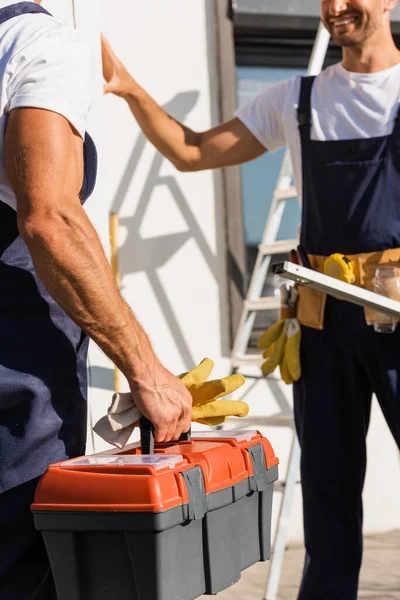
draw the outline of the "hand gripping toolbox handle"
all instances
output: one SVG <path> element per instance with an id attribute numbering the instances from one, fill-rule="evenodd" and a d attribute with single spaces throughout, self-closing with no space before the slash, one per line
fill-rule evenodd
<path id="1" fill-rule="evenodd" d="M 141 443 L 141 453 L 146 455 L 149 454 L 154 454 L 155 443 L 154 436 L 154 427 L 152 423 L 147 419 L 143 417 L 140 421 Z M 189 429 L 189 432 L 185 433 L 180 436 L 179 441 L 191 441 L 191 432 Z"/>

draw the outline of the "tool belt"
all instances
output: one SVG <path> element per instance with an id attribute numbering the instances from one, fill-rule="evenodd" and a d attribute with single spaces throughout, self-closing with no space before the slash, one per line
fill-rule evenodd
<path id="1" fill-rule="evenodd" d="M 348 259 L 352 261 L 354 266 L 355 283 L 354 284 L 371 291 L 374 289 L 373 282 L 377 266 L 390 266 L 400 268 L 400 248 L 395 248 L 376 252 L 346 255 Z M 315 291 L 305 286 L 298 285 L 299 295 L 297 305 L 297 318 L 301 324 L 316 329 L 322 330 L 324 327 L 324 319 L 326 300 L 326 294 L 318 291 Z M 318 255 L 308 255 L 311 268 L 319 272 L 323 273 L 324 269 L 324 263 L 327 257 Z M 372 310 L 368 308 L 364 308 L 366 321 L 370 324 L 374 322 L 376 313 Z"/>

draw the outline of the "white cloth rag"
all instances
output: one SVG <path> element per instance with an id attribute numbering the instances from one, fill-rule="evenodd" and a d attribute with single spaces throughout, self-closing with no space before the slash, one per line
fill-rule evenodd
<path id="1" fill-rule="evenodd" d="M 108 443 L 122 449 L 128 441 L 134 430 L 136 423 L 141 419 L 142 415 L 136 406 L 130 393 L 115 393 L 112 398 L 112 402 L 108 410 L 107 415 L 103 417 L 94 425 L 93 430 Z"/>
<path id="2" fill-rule="evenodd" d="M 297 287 L 287 282 L 280 284 L 280 291 L 281 307 L 293 307 L 296 305 L 299 293 Z"/>

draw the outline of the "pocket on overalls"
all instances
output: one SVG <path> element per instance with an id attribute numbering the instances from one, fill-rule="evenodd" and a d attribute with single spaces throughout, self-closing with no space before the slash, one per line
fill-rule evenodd
<path id="1" fill-rule="evenodd" d="M 379 179 L 378 173 L 386 166 L 387 160 L 384 156 L 383 158 L 357 161 L 347 160 L 326 162 L 326 181 L 331 190 L 337 191 L 338 197 L 338 203 L 337 208 L 339 208 L 341 201 L 341 193 L 343 190 L 343 182 L 346 181 L 346 187 L 351 190 L 352 200 L 352 204 L 361 202 L 367 189 L 371 187 L 375 188 Z"/>
<path id="2" fill-rule="evenodd" d="M 325 163 L 329 167 L 344 167 L 348 168 L 348 167 L 357 169 L 360 168 L 368 168 L 372 166 L 378 166 L 385 163 L 387 159 L 385 158 L 381 158 L 377 159 L 358 161 L 333 161 Z"/>

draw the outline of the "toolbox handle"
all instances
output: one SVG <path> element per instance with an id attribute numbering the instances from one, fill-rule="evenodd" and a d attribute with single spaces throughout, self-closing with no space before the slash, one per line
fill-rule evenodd
<path id="1" fill-rule="evenodd" d="M 154 436 L 154 426 L 147 418 L 143 417 L 140 420 L 141 444 L 141 453 L 146 455 L 150 454 L 154 454 L 155 443 Z M 188 432 L 181 435 L 179 441 L 191 441 L 191 429 Z"/>

